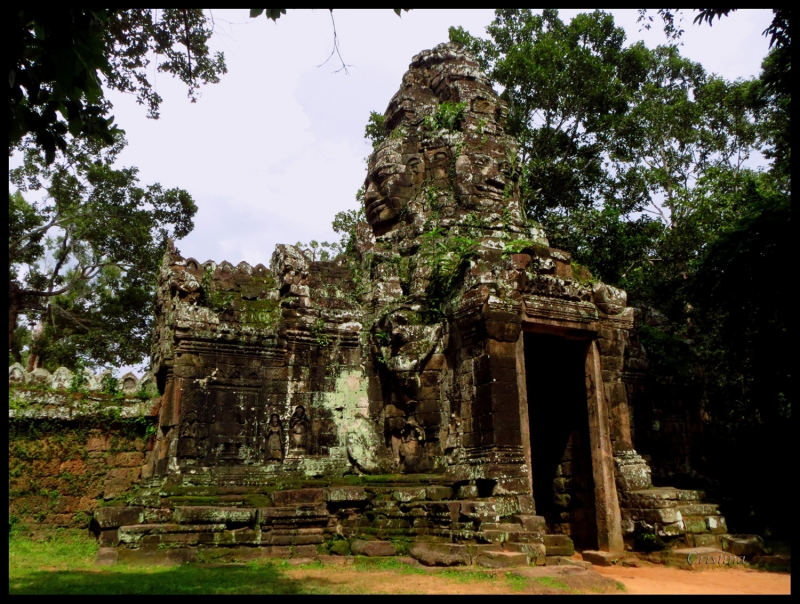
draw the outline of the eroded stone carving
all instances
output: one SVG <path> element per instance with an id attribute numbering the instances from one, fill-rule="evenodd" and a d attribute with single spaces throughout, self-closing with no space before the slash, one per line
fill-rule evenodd
<path id="1" fill-rule="evenodd" d="M 323 493 L 314 487 L 276 497 L 312 506 L 331 505 L 325 513 L 303 507 L 302 523 L 344 532 L 371 518 L 375 529 L 392 526 L 419 535 L 430 529 L 451 530 L 466 517 L 471 528 L 518 514 L 526 531 L 541 531 L 546 521 L 566 535 L 577 518 L 575 501 L 597 491 L 604 520 L 595 527 L 610 540 L 619 511 L 614 484 L 614 454 L 628 450 L 639 474 L 646 473 L 632 447 L 623 373 L 625 342 L 633 321 L 625 293 L 597 282 L 585 271 L 576 276 L 570 254 L 551 248 L 541 227 L 527 220 L 520 200 L 516 142 L 504 131 L 508 108 L 492 89 L 475 60 L 455 44 L 444 44 L 415 56 L 386 112 L 387 136 L 369 158 L 364 200 L 367 223 L 357 225 L 353 254 L 330 261 L 315 261 L 312 252 L 289 245 L 277 245 L 269 266 L 184 259 L 172 245 L 167 251 L 160 275 L 152 365 L 161 400 L 159 440 L 143 472 L 153 480 L 242 487 L 312 479 L 336 484 L 350 474 L 409 474 L 391 496 L 393 502 L 456 500 L 452 508 L 407 513 L 356 488 L 331 486 Z M 523 331 L 534 327 L 581 340 L 588 353 L 577 361 L 579 388 L 598 412 L 592 438 L 602 439 L 604 455 L 581 461 L 605 482 L 596 490 L 585 484 L 589 470 L 561 474 L 534 497 L 549 497 L 557 518 L 535 520 L 529 460 L 541 453 L 527 436 L 526 382 L 519 375 Z M 586 507 L 581 522 L 591 522 L 593 511 Z M 645 483 L 627 480 L 620 490 Z M 300 526 L 299 515 L 287 524 Z"/>
<path id="2" fill-rule="evenodd" d="M 307 453 L 309 436 L 310 423 L 307 417 L 303 406 L 298 406 L 295 410 L 290 422 L 290 433 L 292 453 L 301 455 Z"/>
<path id="3" fill-rule="evenodd" d="M 266 447 L 266 461 L 283 461 L 283 431 L 279 415 L 273 412 L 265 429 Z"/>

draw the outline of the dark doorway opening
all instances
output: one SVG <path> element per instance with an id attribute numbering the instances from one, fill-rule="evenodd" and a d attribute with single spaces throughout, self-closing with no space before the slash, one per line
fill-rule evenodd
<path id="1" fill-rule="evenodd" d="M 524 342 L 526 377 L 534 497 L 538 515 L 545 517 L 550 533 L 570 535 L 578 549 L 594 549 L 598 547 L 594 488 L 589 440 L 585 359 L 588 342 L 551 335 L 525 333 Z"/>

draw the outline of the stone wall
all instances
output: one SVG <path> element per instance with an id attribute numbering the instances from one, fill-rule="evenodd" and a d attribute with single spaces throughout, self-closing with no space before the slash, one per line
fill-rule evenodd
<path id="1" fill-rule="evenodd" d="M 90 382 L 94 388 L 102 382 L 92 375 L 79 389 L 53 388 L 52 375 L 48 384 L 44 370 L 38 370 L 33 377 L 17 365 L 10 367 L 9 403 L 9 524 L 22 523 L 32 528 L 46 526 L 87 528 L 95 510 L 103 506 L 124 504 L 137 489 L 146 452 L 153 447 L 157 404 L 159 400 L 142 391 L 139 398 L 120 392 L 116 396 L 87 388 Z M 66 369 L 55 372 L 60 377 L 67 377 L 66 384 L 73 384 L 72 376 Z M 134 375 L 135 385 L 134 392 L 139 389 L 139 382 Z"/>

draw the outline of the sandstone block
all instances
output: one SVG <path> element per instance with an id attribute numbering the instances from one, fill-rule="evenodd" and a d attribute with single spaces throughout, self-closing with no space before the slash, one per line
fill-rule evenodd
<path id="1" fill-rule="evenodd" d="M 570 556 L 574 554 L 574 545 L 572 539 L 565 535 L 544 535 L 544 544 L 546 548 L 547 557 L 556 556 Z"/>
<path id="2" fill-rule="evenodd" d="M 351 544 L 352 555 L 373 557 L 380 556 L 393 556 L 397 553 L 396 549 L 392 543 L 388 541 L 369 541 L 356 539 Z"/>
<path id="3" fill-rule="evenodd" d="M 449 566 L 470 565 L 471 561 L 466 545 L 447 543 L 435 543 L 419 542 L 414 545 L 410 551 L 410 555 L 424 565 L 429 566 Z"/>
<path id="4" fill-rule="evenodd" d="M 368 499 L 365 490 L 361 487 L 331 487 L 327 489 L 326 500 L 332 502 L 365 501 Z"/>
<path id="5" fill-rule="evenodd" d="M 395 489 L 392 494 L 393 499 L 397 501 L 406 503 L 408 502 L 425 500 L 426 495 L 426 491 L 425 487 L 413 487 L 409 488 L 403 488 Z"/>
<path id="6" fill-rule="evenodd" d="M 440 486 L 430 486 L 426 488 L 426 497 L 428 500 L 437 501 L 446 500 L 452 498 L 453 492 L 450 487 Z"/>
<path id="7" fill-rule="evenodd" d="M 519 495 L 517 498 L 520 510 L 520 514 L 527 515 L 536 515 L 535 503 L 533 497 L 529 495 Z"/>
<path id="8" fill-rule="evenodd" d="M 546 561 L 546 548 L 541 538 L 537 542 L 519 543 L 507 542 L 502 544 L 502 549 L 505 551 L 524 553 L 528 558 L 530 564 L 540 565 L 544 565 Z"/>
<path id="9" fill-rule="evenodd" d="M 481 566 L 489 568 L 505 568 L 519 566 L 527 566 L 529 563 L 529 558 L 526 554 L 521 552 L 499 551 L 483 551 L 476 557 L 475 564 Z"/>
<path id="10" fill-rule="evenodd" d="M 98 536 L 98 542 L 101 548 L 108 547 L 116 547 L 119 543 L 119 538 L 118 529 L 102 530 Z"/>
<path id="11" fill-rule="evenodd" d="M 180 524 L 217 524 L 221 523 L 228 524 L 252 524 L 255 520 L 255 509 L 235 507 L 195 506 L 180 506 L 175 508 L 174 517 L 175 521 Z"/>
<path id="12" fill-rule="evenodd" d="M 97 527 L 101 529 L 115 529 L 122 526 L 140 524 L 142 515 L 143 508 L 136 506 L 130 506 L 126 507 L 118 506 L 113 507 L 109 506 L 96 509 L 93 520 Z"/>
<path id="13" fill-rule="evenodd" d="M 276 506 L 290 506 L 296 504 L 312 504 L 324 501 L 324 490 L 321 488 L 312 488 L 310 489 L 280 490 L 272 492 L 273 500 Z"/>
<path id="14" fill-rule="evenodd" d="M 759 535 L 741 534 L 734 535 L 721 535 L 720 539 L 723 551 L 738 556 L 754 557 L 765 553 L 765 547 L 763 539 Z"/>
<path id="15" fill-rule="evenodd" d="M 585 550 L 581 553 L 583 560 L 597 566 L 610 566 L 618 564 L 626 555 L 622 553 L 618 553 L 599 551 L 587 551 Z"/>
<path id="16" fill-rule="evenodd" d="M 495 504 L 488 501 L 465 501 L 461 503 L 460 513 L 465 519 L 478 520 L 485 522 L 499 522 L 499 516 Z"/>
<path id="17" fill-rule="evenodd" d="M 101 566 L 106 566 L 116 564 L 118 560 L 118 548 L 109 546 L 102 546 L 102 543 L 95 557 L 95 564 Z"/>
<path id="18" fill-rule="evenodd" d="M 349 542 L 346 540 L 342 539 L 334 541 L 331 545 L 330 550 L 331 554 L 339 556 L 351 556 L 351 548 Z"/>
<path id="19" fill-rule="evenodd" d="M 546 522 L 544 517 L 524 514 L 513 515 L 514 520 L 520 524 L 526 531 L 532 532 L 536 532 L 544 534 L 546 531 Z"/>
<path id="20" fill-rule="evenodd" d="M 702 533 L 707 532 L 707 528 L 705 518 L 697 516 L 683 516 L 683 522 L 685 529 L 686 533 Z"/>
<path id="21" fill-rule="evenodd" d="M 581 568 L 585 570 L 590 570 L 592 565 L 589 561 L 577 560 L 571 557 L 558 555 L 551 556 L 549 554 L 546 558 L 546 566 L 569 566 Z"/>
<path id="22" fill-rule="evenodd" d="M 709 531 L 715 534 L 722 534 L 727 532 L 727 527 L 725 517 L 716 515 L 705 516 L 706 525 Z"/>

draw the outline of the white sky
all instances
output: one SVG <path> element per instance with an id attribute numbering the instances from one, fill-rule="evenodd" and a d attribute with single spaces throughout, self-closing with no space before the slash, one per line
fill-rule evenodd
<path id="1" fill-rule="evenodd" d="M 276 244 L 337 239 L 330 226 L 337 211 L 356 208 L 355 194 L 365 178 L 364 159 L 372 149 L 362 136 L 370 110 L 383 111 L 398 88 L 413 55 L 448 40 L 447 27 L 459 24 L 474 35 L 486 37 L 485 28 L 494 16 L 490 10 L 413 10 L 398 17 L 390 10 L 334 10 L 342 55 L 350 73 L 332 73 L 341 65 L 336 57 L 318 68 L 331 52 L 333 39 L 330 12 L 290 10 L 275 23 L 265 18 L 247 19 L 247 9 L 214 11 L 217 32 L 211 41 L 212 49 L 224 51 L 229 72 L 217 84 L 204 87 L 198 103 L 189 103 L 184 86 L 163 73 L 154 80 L 164 100 L 159 121 L 149 120 L 130 95 L 111 94 L 117 124 L 126 130 L 129 145 L 119 159 L 120 165 L 140 167 L 141 183 L 188 189 L 199 207 L 193 233 L 176 244 L 185 257 L 267 264 Z M 693 12 L 685 15 L 682 53 L 727 79 L 756 76 L 769 46 L 762 33 L 773 17 L 770 10 L 740 10 L 708 27 L 692 25 Z M 666 41 L 657 16 L 651 32 L 639 32 L 636 10 L 614 10 L 615 22 L 626 29 L 629 44 L 642 38 L 651 48 Z M 566 22 L 580 11 L 564 10 L 559 14 Z"/>

